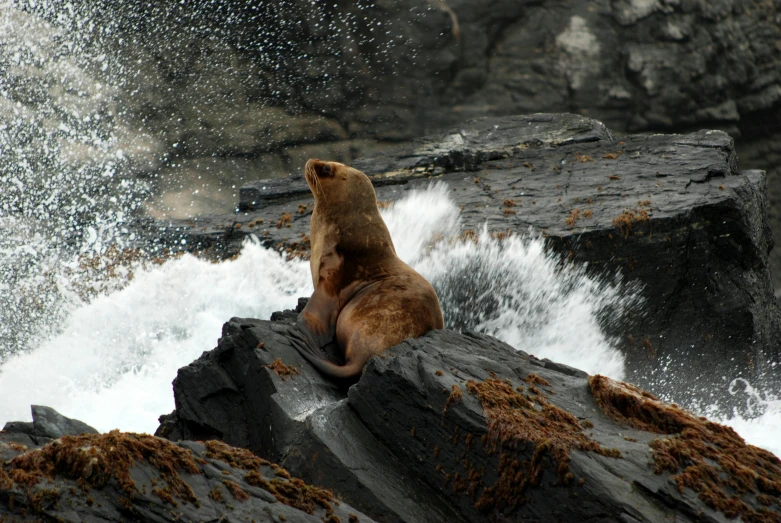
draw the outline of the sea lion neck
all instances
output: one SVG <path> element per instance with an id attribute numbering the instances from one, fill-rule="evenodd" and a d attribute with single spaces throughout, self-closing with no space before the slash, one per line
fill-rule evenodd
<path id="1" fill-rule="evenodd" d="M 395 249 L 389 232 L 373 200 L 370 206 L 357 204 L 351 207 L 350 212 L 345 212 L 345 208 L 316 200 L 311 219 L 311 227 L 313 231 L 328 231 L 336 249 L 342 252 L 349 253 L 353 256 L 361 256 L 363 252 L 371 252 L 374 257 L 385 253 L 395 256 Z"/>

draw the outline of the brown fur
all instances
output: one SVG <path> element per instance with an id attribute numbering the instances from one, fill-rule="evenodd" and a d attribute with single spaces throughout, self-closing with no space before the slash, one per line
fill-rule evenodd
<path id="1" fill-rule="evenodd" d="M 297 349 L 324 374 L 339 379 L 353 379 L 358 376 L 369 359 L 408 338 L 418 337 L 431 330 L 444 328 L 443 315 L 434 289 L 422 276 L 397 257 L 390 234 L 379 213 L 373 186 L 364 173 L 340 163 L 309 160 L 306 165 L 305 177 L 315 197 L 310 229 L 312 251 L 310 265 L 315 291 L 299 317 L 298 324 L 300 338 L 293 341 Z M 344 365 L 337 365 L 327 360 L 320 349 L 333 340 L 334 335 L 344 360 Z"/>

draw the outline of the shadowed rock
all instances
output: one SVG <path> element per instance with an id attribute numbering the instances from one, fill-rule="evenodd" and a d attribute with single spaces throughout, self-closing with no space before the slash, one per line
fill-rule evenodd
<path id="1" fill-rule="evenodd" d="M 285 337 L 295 318 L 294 310 L 267 321 L 234 318 L 225 325 L 218 347 L 180 370 L 174 386 L 177 410 L 166 418 L 157 433 L 173 439 L 218 437 L 284 465 L 290 472 L 339 495 L 379 521 L 624 521 L 722 521 L 740 514 L 746 521 L 781 520 L 781 462 L 769 452 L 745 444 L 731 429 L 703 421 L 636 388 L 530 356 L 488 336 L 470 332 L 436 331 L 392 348 L 370 361 L 358 383 L 345 392 L 326 381 L 297 354 Z M 730 455 L 747 457 L 736 462 L 728 459 Z M 708 477 L 723 478 L 713 484 Z"/>

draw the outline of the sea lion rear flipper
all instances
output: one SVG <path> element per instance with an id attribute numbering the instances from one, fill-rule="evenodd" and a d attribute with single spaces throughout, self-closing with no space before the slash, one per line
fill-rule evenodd
<path id="1" fill-rule="evenodd" d="M 288 338 L 295 349 L 308 360 L 311 358 L 320 359 L 325 359 L 325 355 L 315 339 L 313 339 L 309 332 L 308 332 L 297 325 L 289 331 Z"/>
<path id="2" fill-rule="evenodd" d="M 311 364 L 319 371 L 324 374 L 338 380 L 351 380 L 359 375 L 362 369 L 363 365 L 349 364 L 341 366 L 329 361 L 323 351 L 309 334 L 296 325 L 289 332 L 289 339 L 293 347 Z"/>
<path id="3" fill-rule="evenodd" d="M 320 289 L 316 289 L 299 315 L 294 329 L 290 331 L 290 340 L 293 345 L 307 360 L 316 359 L 327 359 L 323 348 L 335 340 L 336 319 L 338 312 L 338 300 L 332 298 Z"/>

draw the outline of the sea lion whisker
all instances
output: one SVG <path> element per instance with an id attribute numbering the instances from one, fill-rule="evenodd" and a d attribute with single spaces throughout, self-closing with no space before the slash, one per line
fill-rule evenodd
<path id="1" fill-rule="evenodd" d="M 318 176 L 315 175 L 316 185 L 318 188 L 324 200 L 326 199 L 326 195 Z"/>
<path id="2" fill-rule="evenodd" d="M 305 178 L 309 181 L 314 185 L 315 192 L 320 192 L 324 198 L 325 197 L 325 193 L 323 189 L 318 176 L 312 160 L 310 160 L 305 167 Z M 317 194 L 314 195 L 317 196 Z"/>

